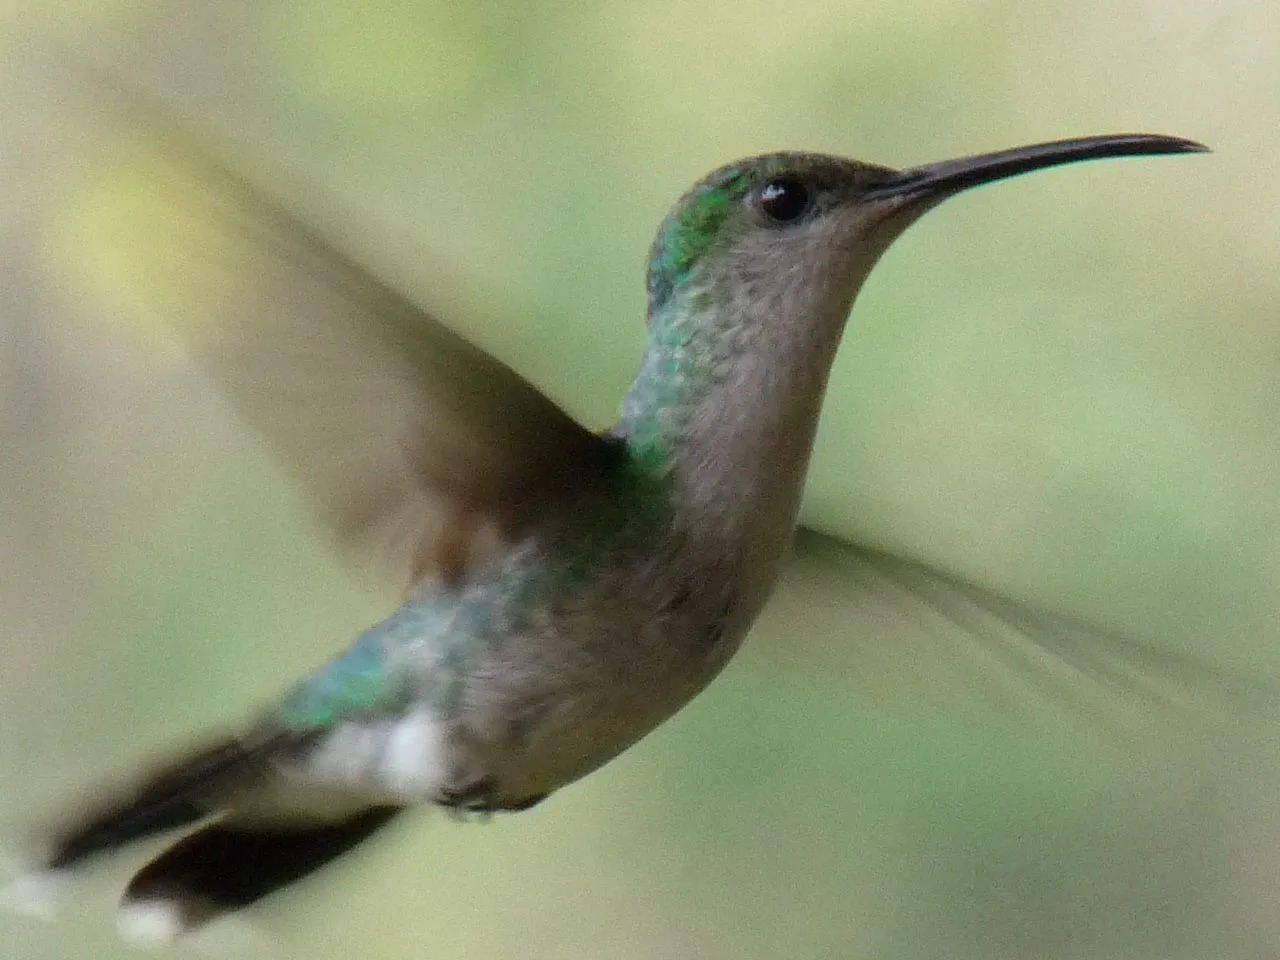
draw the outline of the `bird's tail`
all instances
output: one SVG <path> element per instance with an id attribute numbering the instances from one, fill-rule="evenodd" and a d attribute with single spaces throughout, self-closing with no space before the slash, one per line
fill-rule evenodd
<path id="1" fill-rule="evenodd" d="M 254 778 L 261 775 L 272 744 L 270 740 L 229 738 L 200 749 L 192 750 L 157 766 L 125 788 L 118 788 L 95 800 L 53 833 L 45 858 L 46 869 L 61 870 L 79 866 L 87 859 L 166 830 L 189 825 L 219 811 L 231 792 L 249 786 Z"/>
<path id="2" fill-rule="evenodd" d="M 172 844 L 138 871 L 128 883 L 121 902 L 120 931 L 133 941 L 156 942 L 174 938 L 224 913 L 244 907 L 314 871 L 360 842 L 392 819 L 401 808 L 389 805 L 350 807 L 326 819 L 268 817 L 240 803 L 252 804 L 259 792 L 272 790 L 272 778 L 278 776 L 272 758 L 289 745 L 281 736 L 256 736 L 244 739 L 230 738 L 181 756 L 152 770 L 149 775 L 87 808 L 54 833 L 37 872 L 12 885 L 33 891 L 57 888 L 50 880 L 63 876 L 94 858 L 160 832 L 210 821 Z M 27 909 L 49 910 L 47 906 L 32 904 Z"/>
<path id="3" fill-rule="evenodd" d="M 122 900 L 119 920 L 121 933 L 129 940 L 143 943 L 168 941 L 223 914 L 240 909 L 309 874 L 357 845 L 391 820 L 402 808 L 395 805 L 368 806 L 339 820 L 320 823 L 240 823 L 233 819 L 212 823 L 176 842 L 136 873 L 127 886 Z"/>

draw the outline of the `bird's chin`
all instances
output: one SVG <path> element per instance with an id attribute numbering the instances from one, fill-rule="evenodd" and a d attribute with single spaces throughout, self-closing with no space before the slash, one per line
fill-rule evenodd
<path id="1" fill-rule="evenodd" d="M 922 216 L 943 203 L 958 191 L 930 192 L 889 197 L 879 201 L 871 214 L 868 233 L 876 244 L 880 244 L 882 249 L 886 248 Z"/>

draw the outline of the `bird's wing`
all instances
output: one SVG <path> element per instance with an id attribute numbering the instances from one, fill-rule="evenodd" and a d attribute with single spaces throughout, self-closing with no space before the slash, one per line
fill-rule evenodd
<path id="1" fill-rule="evenodd" d="M 612 442 L 588 430 L 523 378 L 401 295 L 260 189 L 154 98 L 118 84 L 108 101 L 146 157 L 141 190 L 127 210 L 131 235 L 147 237 L 144 282 L 132 288 L 223 390 L 236 412 L 259 433 L 310 494 L 336 539 L 419 583 L 423 577 L 455 578 L 485 561 L 503 540 L 537 519 L 539 512 L 591 480 L 616 452 Z M 93 80 L 101 87 L 114 79 L 102 73 Z"/>
<path id="2" fill-rule="evenodd" d="M 1059 733 L 1065 730 L 1099 733 L 1107 740 L 1141 738 L 1156 730 L 1202 731 L 1246 724 L 1274 711 L 1278 692 L 1263 679 L 1237 674 L 1131 637 L 1026 605 L 923 564 L 802 529 L 773 600 L 762 618 L 759 634 L 779 637 L 763 651 L 817 665 L 864 701 L 919 710 L 931 703 L 949 714 L 977 711 L 987 719 L 1001 716 Z"/>

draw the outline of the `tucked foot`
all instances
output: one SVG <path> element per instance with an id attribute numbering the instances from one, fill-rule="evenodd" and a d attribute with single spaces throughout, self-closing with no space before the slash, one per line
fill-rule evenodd
<path id="1" fill-rule="evenodd" d="M 548 794 L 543 794 L 512 800 L 497 796 L 495 781 L 488 776 L 474 781 L 461 788 L 447 789 L 441 791 L 435 803 L 448 809 L 455 818 L 466 819 L 468 814 L 478 814 L 481 820 L 486 820 L 495 812 L 517 812 L 527 810 L 544 800 Z"/>

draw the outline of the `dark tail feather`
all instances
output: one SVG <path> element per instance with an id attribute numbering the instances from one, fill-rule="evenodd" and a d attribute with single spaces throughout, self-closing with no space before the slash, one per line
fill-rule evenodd
<path id="1" fill-rule="evenodd" d="M 122 931 L 129 935 L 131 929 L 142 938 L 170 939 L 231 910 L 242 908 L 324 866 L 387 824 L 403 808 L 377 805 L 341 821 L 318 825 L 242 824 L 232 820 L 207 826 L 176 843 L 137 873 L 127 887 L 122 904 Z"/>
<path id="2" fill-rule="evenodd" d="M 229 739 L 165 765 L 122 794 L 87 810 L 67 828 L 55 835 L 45 865 L 53 870 L 71 867 L 90 857 L 162 831 L 190 824 L 217 811 L 220 799 L 229 788 L 247 782 L 260 770 L 265 754 L 278 743 L 273 739 L 255 738 L 251 740 Z"/>

